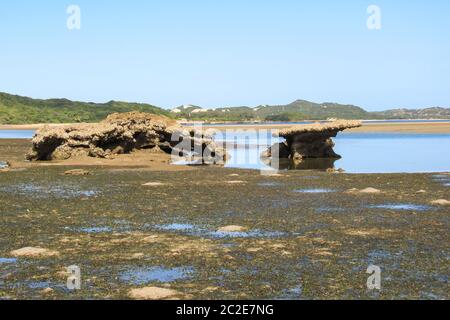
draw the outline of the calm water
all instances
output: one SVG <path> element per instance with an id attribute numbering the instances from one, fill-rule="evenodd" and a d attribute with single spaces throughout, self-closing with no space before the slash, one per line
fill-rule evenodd
<path id="1" fill-rule="evenodd" d="M 35 132 L 35 130 L 0 130 L 0 139 L 31 139 L 33 136 Z"/>
<path id="2" fill-rule="evenodd" d="M 350 173 L 388 173 L 403 172 L 407 173 L 420 172 L 443 172 L 450 171 L 450 134 L 412 134 L 390 133 L 341 133 L 334 140 L 336 144 L 335 151 L 343 157 L 336 161 L 332 159 L 308 160 L 295 166 L 288 161 L 281 161 L 279 169 L 314 169 L 341 168 Z M 271 168 L 258 157 L 269 145 L 278 141 L 277 139 L 266 139 L 264 134 L 262 139 L 258 139 L 257 135 L 242 132 L 238 134 L 233 134 L 224 138 L 220 136 L 219 141 L 223 140 L 238 145 L 228 149 L 231 157 L 226 165 L 227 167 L 257 169 Z"/>
<path id="3" fill-rule="evenodd" d="M 336 144 L 335 151 L 343 157 L 336 161 L 328 159 L 318 160 L 309 160 L 295 166 L 288 161 L 282 161 L 279 169 L 326 169 L 332 167 L 343 169 L 347 172 L 356 173 L 433 172 L 443 172 L 450 171 L 450 134 L 413 134 L 391 133 L 341 133 L 334 139 Z M 233 145 L 228 151 L 232 157 L 225 167 L 256 169 L 271 168 L 260 160 L 260 154 L 266 150 L 269 145 L 281 140 L 277 138 L 272 138 L 268 130 L 251 131 L 233 131 L 228 134 L 215 136 L 218 142 L 225 141 Z M 0 130 L 0 139 L 31 138 L 34 134 L 34 130 Z"/>
<path id="4" fill-rule="evenodd" d="M 335 139 L 336 146 L 335 151 L 343 157 L 334 164 L 338 168 L 342 168 L 350 172 L 362 172 L 366 173 L 377 172 L 443 172 L 450 171 L 450 134 L 402 134 L 380 133 L 343 133 Z"/>

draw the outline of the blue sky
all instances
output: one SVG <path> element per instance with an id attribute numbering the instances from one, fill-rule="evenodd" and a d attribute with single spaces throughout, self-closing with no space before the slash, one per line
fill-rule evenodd
<path id="1" fill-rule="evenodd" d="M 312 0 L 308 1 L 292 0 L 265 1 L 261 0 L 141 0 L 83 0 L 63 1 L 48 0 L 32 1 L 19 0 L 0 2 L 0 91 L 41 98 L 60 97 L 85 101 L 103 102 L 113 100 L 144 102 L 168 108 L 189 103 L 209 107 L 289 103 L 296 99 L 357 104 L 369 110 L 405 107 L 450 106 L 450 1 L 446 0 L 371 0 Z M 381 30 L 369 30 L 366 25 L 368 5 L 377 4 L 382 11 Z M 81 30 L 67 30 L 67 8 L 72 3 L 81 8 Z"/>

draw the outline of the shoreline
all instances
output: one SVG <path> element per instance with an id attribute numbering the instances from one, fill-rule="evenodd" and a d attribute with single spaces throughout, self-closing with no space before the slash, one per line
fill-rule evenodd
<path id="1" fill-rule="evenodd" d="M 353 129 L 346 130 L 346 132 L 364 133 L 375 132 L 398 133 L 410 133 L 429 134 L 450 133 L 450 120 L 447 122 L 389 122 L 384 123 L 376 122 L 365 122 L 362 127 Z M 226 129 L 237 130 L 264 129 L 280 129 L 287 128 L 297 125 L 295 124 L 272 124 L 274 123 L 267 124 L 261 123 L 263 124 L 235 124 L 213 125 L 207 124 L 203 125 L 203 129 L 215 129 L 222 130 Z M 69 125 L 73 125 L 69 123 L 67 124 L 34 124 L 12 125 L 0 125 L 0 130 L 37 130 L 42 128 L 47 125 L 53 127 L 60 127 Z"/>

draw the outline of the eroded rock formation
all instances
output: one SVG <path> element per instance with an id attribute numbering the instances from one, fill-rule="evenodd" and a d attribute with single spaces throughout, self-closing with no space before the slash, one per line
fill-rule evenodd
<path id="1" fill-rule="evenodd" d="M 135 150 L 146 149 L 159 152 L 200 157 L 205 163 L 219 163 L 226 157 L 226 153 L 213 142 L 212 137 L 200 132 L 187 130 L 180 126 L 173 120 L 163 116 L 137 112 L 113 114 L 103 121 L 95 124 L 81 124 L 58 127 L 51 127 L 47 126 L 38 131 L 32 140 L 32 149 L 27 155 L 28 160 L 65 160 L 71 158 L 85 156 L 103 158 L 111 158 L 117 155 L 129 153 Z"/>
<path id="2" fill-rule="evenodd" d="M 351 128 L 359 127 L 363 124 L 359 121 L 342 121 L 344 120 L 325 123 L 319 123 L 308 125 L 299 125 L 280 131 L 278 136 L 285 138 L 285 142 L 275 144 L 267 150 L 263 157 L 277 157 L 281 159 L 290 159 L 296 161 L 300 161 L 304 159 L 319 158 L 324 158 L 337 159 L 341 157 L 333 151 L 334 143 L 332 138 L 337 136 L 338 132 Z"/>

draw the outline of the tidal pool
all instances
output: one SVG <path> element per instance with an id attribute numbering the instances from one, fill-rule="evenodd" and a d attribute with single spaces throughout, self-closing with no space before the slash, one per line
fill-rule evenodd
<path id="1" fill-rule="evenodd" d="M 156 226 L 158 229 L 168 231 L 185 231 L 194 230 L 196 227 L 194 225 L 190 224 L 176 223 L 171 223 L 173 224 L 161 225 Z"/>
<path id="2" fill-rule="evenodd" d="M 189 235 L 205 237 L 206 238 L 265 238 L 280 237 L 285 236 L 285 233 L 277 231 L 253 230 L 238 232 L 212 231 L 205 227 L 201 227 L 190 224 L 184 223 L 170 223 L 172 224 L 158 225 L 154 227 L 159 230 L 179 232 Z"/>
<path id="3" fill-rule="evenodd" d="M 13 258 L 0 258 L 0 264 L 13 264 L 17 262 L 17 259 Z"/>
<path id="4" fill-rule="evenodd" d="M 152 282 L 160 282 L 165 283 L 188 278 L 191 276 L 194 271 L 194 268 L 190 267 L 164 268 L 165 267 L 144 267 L 142 268 L 132 268 L 120 274 L 119 279 L 124 282 L 130 283 L 136 285 L 141 285 L 146 284 Z"/>
<path id="5" fill-rule="evenodd" d="M 18 184 L 12 185 L 5 187 L 0 187 L 1 192 L 9 193 L 13 193 L 23 195 L 31 195 L 35 197 L 41 198 L 51 196 L 63 198 L 90 197 L 96 196 L 100 193 L 95 190 L 84 190 L 80 189 L 76 186 L 66 185 L 56 185 L 50 186 L 46 185 L 42 185 L 31 183 L 22 183 Z"/>
<path id="6" fill-rule="evenodd" d="M 302 193 L 312 194 L 321 193 L 329 193 L 336 192 L 336 190 L 330 189 L 324 189 L 318 188 L 316 189 L 297 189 L 293 192 Z"/>
<path id="7" fill-rule="evenodd" d="M 347 212 L 351 210 L 349 209 L 340 208 L 326 207 L 319 207 L 321 208 L 316 208 L 315 211 L 319 213 L 325 213 L 342 212 Z"/>
<path id="8" fill-rule="evenodd" d="M 94 233 L 92 234 L 99 233 L 107 233 L 112 232 L 112 228 L 108 227 L 85 227 L 77 229 L 77 230 L 84 233 Z"/>
<path id="9" fill-rule="evenodd" d="M 274 182 L 261 182 L 263 183 L 258 183 L 258 186 L 265 187 L 277 187 L 281 185 L 280 183 Z"/>
<path id="10" fill-rule="evenodd" d="M 381 205 L 372 205 L 367 207 L 371 208 L 380 209 L 394 210 L 398 210 L 400 211 L 404 210 L 415 211 L 427 211 L 432 209 L 433 208 L 427 205 L 406 204 L 383 204 Z"/>

